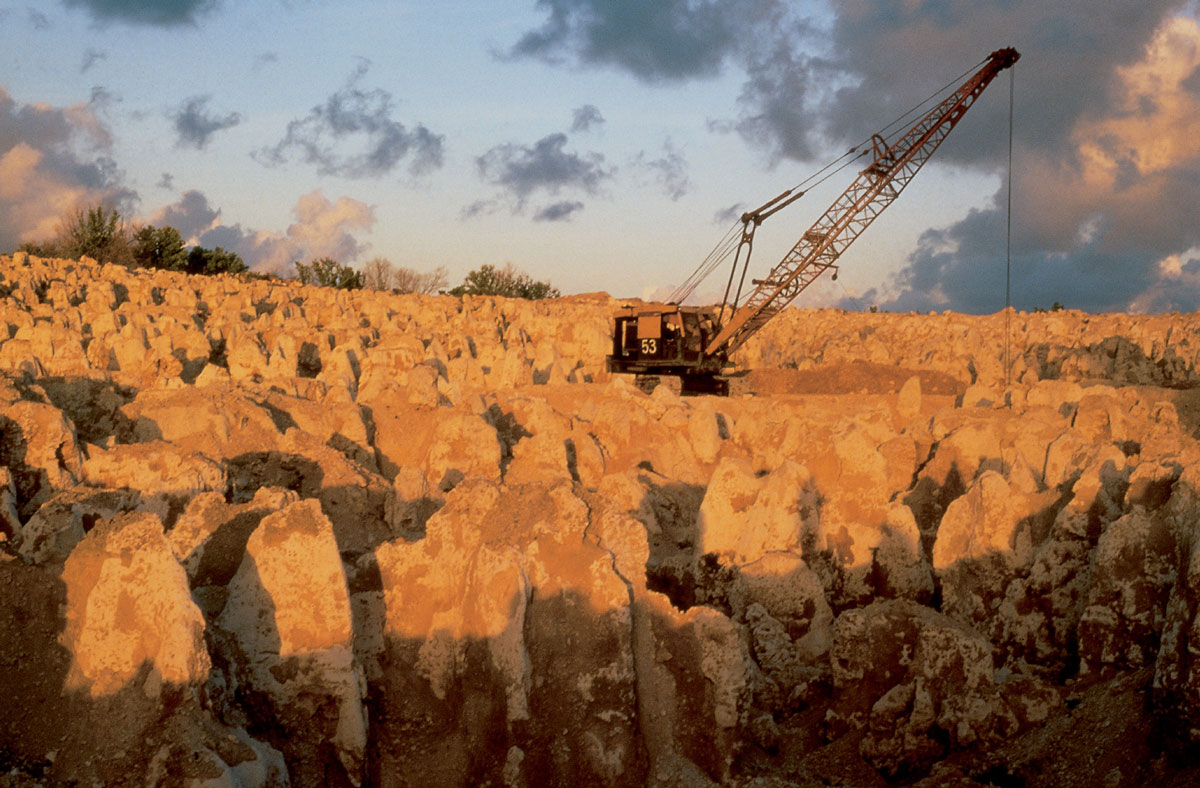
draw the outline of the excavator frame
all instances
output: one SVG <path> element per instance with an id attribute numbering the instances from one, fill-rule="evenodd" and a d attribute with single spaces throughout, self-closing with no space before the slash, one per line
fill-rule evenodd
<path id="1" fill-rule="evenodd" d="M 994 78 L 1021 57 L 1014 48 L 993 51 L 970 77 L 892 143 L 877 134 L 870 139 L 872 160 L 764 279 L 751 281 L 755 287 L 742 302 L 741 298 L 756 229 L 764 220 L 799 199 L 805 192 L 791 189 L 741 217 L 742 230 L 720 307 L 684 307 L 677 303 L 625 305 L 614 316 L 612 354 L 606 358 L 609 372 L 652 376 L 671 375 L 680 377 L 682 394 L 728 394 L 728 381 L 722 377 L 734 352 L 827 270 L 837 276 L 837 260 L 848 247 L 897 197 Z"/>

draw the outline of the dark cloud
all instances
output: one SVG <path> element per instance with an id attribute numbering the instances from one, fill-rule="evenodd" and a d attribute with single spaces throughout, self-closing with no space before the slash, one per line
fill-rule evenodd
<path id="1" fill-rule="evenodd" d="M 1200 66 L 1197 66 L 1181 83 L 1181 87 L 1200 96 Z"/>
<path id="2" fill-rule="evenodd" d="M 63 214 L 73 208 L 102 203 L 117 208 L 127 215 L 138 197 L 124 184 L 124 176 L 108 154 L 111 144 L 110 134 L 90 105 L 82 104 L 60 108 L 42 104 L 19 104 L 0 87 L 0 192 L 0 249 L 12 249 L 26 241 L 41 242 L 53 237 Z"/>
<path id="3" fill-rule="evenodd" d="M 747 77 L 738 100 L 741 115 L 733 126 L 747 140 L 761 149 L 766 150 L 775 161 L 784 158 L 800 161 L 810 161 L 816 152 L 811 132 L 812 113 L 808 103 L 812 75 L 808 59 L 794 50 L 791 40 L 783 38 L 772 41 L 764 51 L 753 53 L 746 62 Z"/>
<path id="4" fill-rule="evenodd" d="M 392 172 L 404 158 L 409 158 L 409 171 L 417 176 L 442 167 L 444 138 L 420 124 L 411 129 L 392 118 L 393 96 L 383 89 L 364 90 L 357 85 L 370 68 L 364 61 L 355 71 L 344 86 L 320 105 L 314 107 L 307 116 L 289 123 L 286 135 L 275 147 L 261 149 L 254 158 L 269 166 L 283 164 L 293 152 L 298 152 L 304 162 L 316 165 L 320 174 L 355 178 L 384 176 Z M 356 143 L 360 146 L 356 152 L 346 152 L 345 148 Z"/>
<path id="5" fill-rule="evenodd" d="M 111 0 L 61 0 L 68 8 L 82 8 L 98 22 L 120 22 L 165 27 L 194 24 L 199 18 L 215 9 L 221 3 L 217 0 Z"/>
<path id="6" fill-rule="evenodd" d="M 279 59 L 278 53 L 273 52 L 264 52 L 256 57 L 253 66 L 256 70 L 271 64 L 277 63 Z"/>
<path id="7" fill-rule="evenodd" d="M 90 108 L 103 110 L 115 103 L 120 101 L 119 97 L 111 91 L 101 86 L 93 86 L 90 95 L 88 105 Z"/>
<path id="8" fill-rule="evenodd" d="M 164 172 L 156 186 L 170 191 L 174 191 L 174 176 L 170 173 Z"/>
<path id="9" fill-rule="evenodd" d="M 582 132 L 586 132 L 597 126 L 602 125 L 605 121 L 598 108 L 591 104 L 587 104 L 575 109 L 573 113 L 573 119 L 570 131 L 573 133 Z"/>
<path id="10" fill-rule="evenodd" d="M 605 166 L 604 157 L 597 153 L 580 154 L 565 150 L 569 138 L 561 132 L 545 136 L 530 146 L 507 143 L 494 147 L 475 160 L 479 174 L 485 181 L 501 188 L 511 202 L 515 212 L 521 211 L 530 197 L 537 193 L 556 195 L 565 190 L 594 194 L 602 183 L 612 177 L 614 170 Z"/>
<path id="11" fill-rule="evenodd" d="M 48 30 L 52 25 L 46 15 L 31 8 L 27 9 L 27 17 L 29 22 L 34 29 L 40 31 Z"/>
<path id="12" fill-rule="evenodd" d="M 216 132 L 237 126 L 242 120 L 240 113 L 234 112 L 221 116 L 209 113 L 208 106 L 211 96 L 205 95 L 188 98 L 171 116 L 178 136 L 176 143 L 177 147 L 192 147 L 202 151 Z"/>
<path id="13" fill-rule="evenodd" d="M 620 68 L 647 82 L 676 81 L 698 76 L 713 76 L 719 72 L 724 61 L 739 44 L 737 33 L 746 12 L 760 3 L 755 0 L 732 2 L 725 0 L 568 0 L 538 0 L 537 6 L 548 14 L 542 28 L 526 32 L 508 52 L 510 57 L 531 57 L 552 63 L 568 61 L 584 65 L 600 65 Z"/>
<path id="14" fill-rule="evenodd" d="M 85 73 L 98 63 L 107 58 L 107 53 L 100 50 L 90 48 L 84 54 L 80 69 L 80 73 Z"/>
<path id="15" fill-rule="evenodd" d="M 185 191 L 176 203 L 163 207 L 153 214 L 149 222 L 155 226 L 171 226 L 176 228 L 185 240 L 198 239 L 202 234 L 211 230 L 215 227 L 220 216 L 220 211 L 212 208 L 204 194 L 195 190 Z M 224 248 L 231 248 L 227 244 Z"/>
<path id="16" fill-rule="evenodd" d="M 574 201 L 562 201 L 547 206 L 538 211 L 533 217 L 533 221 L 563 221 L 567 220 L 575 213 L 585 208 L 582 202 Z"/>
<path id="17" fill-rule="evenodd" d="M 686 194 L 691 185 L 688 177 L 686 159 L 676 150 L 669 139 L 664 142 L 663 153 L 660 157 L 652 159 L 643 151 L 634 159 L 633 166 L 635 171 L 651 174 L 662 190 L 672 201 L 676 201 Z"/>
<path id="18" fill-rule="evenodd" d="M 739 202 L 718 211 L 713 215 L 713 223 L 722 226 L 728 225 L 740 220 L 740 218 L 746 210 L 745 204 Z"/>

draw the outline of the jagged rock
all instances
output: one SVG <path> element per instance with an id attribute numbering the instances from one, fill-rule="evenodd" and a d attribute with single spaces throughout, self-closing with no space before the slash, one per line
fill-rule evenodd
<path id="1" fill-rule="evenodd" d="M 64 561 L 74 548 L 97 523 L 123 513 L 135 510 L 141 504 L 141 497 L 137 492 L 127 489 L 116 490 L 85 487 L 73 487 L 58 491 L 43 504 L 19 531 L 15 540 L 19 554 L 30 563 L 40 564 Z"/>
<path id="2" fill-rule="evenodd" d="M 495 481 L 500 480 L 501 446 L 494 428 L 480 416 L 448 409 L 427 410 L 387 399 L 372 401 L 368 405 L 375 428 L 375 441 L 381 473 L 391 479 L 401 466 L 420 467 L 426 474 L 432 488 L 445 493 L 465 478 L 476 476 Z"/>
<path id="3" fill-rule="evenodd" d="M 13 476 L 8 467 L 0 467 L 0 532 L 7 538 L 13 538 L 22 528 L 17 506 L 18 500 Z"/>
<path id="4" fill-rule="evenodd" d="M 227 476 L 221 465 L 205 456 L 164 441 L 152 441 L 138 444 L 119 444 L 108 450 L 93 448 L 82 468 L 82 476 L 91 485 L 114 488 L 128 487 L 142 492 L 184 495 L 207 491 L 224 492 L 228 486 Z"/>
<path id="5" fill-rule="evenodd" d="M 162 693 L 165 685 L 197 687 L 209 677 L 210 661 L 204 639 L 204 619 L 189 593 L 186 575 L 172 554 L 159 519 L 150 513 L 121 514 L 93 528 L 66 559 L 61 579 L 67 588 L 66 621 L 61 640 L 73 659 L 65 682 L 68 689 L 83 689 L 95 697 L 114 694 L 136 679 L 151 698 Z"/>
<path id="6" fill-rule="evenodd" d="M 612 303 L 606 296 L 541 302 L 338 291 L 286 282 L 144 271 L 19 255 L 0 259 L 0 530 L 15 543 L 1 551 L 0 688 L 12 700 L 0 737 L 13 768 L 56 784 L 282 783 L 285 763 L 298 784 L 493 784 L 782 785 L 788 777 L 857 785 L 922 773 L 934 758 L 954 754 L 925 781 L 1033 779 L 1039 760 L 999 764 L 998 739 L 1049 721 L 1016 749 L 1090 722 L 1057 699 L 1154 673 L 1153 703 L 1100 736 L 1143 762 L 1106 777 L 1076 766 L 1078 781 L 1167 782 L 1175 761 L 1150 759 L 1140 741 L 1200 742 L 1195 534 L 1196 400 L 1198 330 L 1193 317 L 1012 313 L 1013 373 L 1006 371 L 996 316 L 864 314 L 785 309 L 735 354 L 734 388 L 757 396 L 680 399 L 671 380 L 648 396 L 604 368 Z M 79 626 L 58 645 L 66 563 L 75 586 L 94 564 L 146 596 L 174 600 L 145 632 L 195 625 L 203 611 L 214 668 L 176 684 L 155 682 L 157 654 L 115 692 L 92 698 L 92 683 L 59 695 Z M 163 559 L 147 581 L 111 556 L 99 560 L 91 522 L 147 517 L 140 530 L 161 556 L 163 533 L 182 569 Z M 90 637 L 132 654 L 154 651 L 157 635 L 133 635 L 86 608 Z"/>
<path id="7" fill-rule="evenodd" d="M 244 557 L 247 541 L 264 517 L 298 501 L 298 493 L 277 488 L 260 488 L 250 502 L 242 504 L 228 504 L 222 494 L 212 492 L 202 493 L 192 498 L 167 535 L 173 552 L 187 573 L 190 586 L 206 614 L 212 617 L 219 613 L 225 602 L 228 585 L 235 575 Z"/>
<path id="8" fill-rule="evenodd" d="M 922 407 L 922 392 L 919 376 L 914 375 L 908 379 L 899 391 L 897 403 L 897 411 L 900 418 L 904 421 L 910 421 L 919 415 Z"/>
<path id="9" fill-rule="evenodd" d="M 214 626 L 226 635 L 229 651 L 225 656 L 232 663 L 237 682 L 260 701 L 249 710 L 256 723 L 268 730 L 267 740 L 283 752 L 289 764 L 294 786 L 328 785 L 329 774 L 358 786 L 362 781 L 367 739 L 367 721 L 363 703 L 364 677 L 354 658 L 352 617 L 346 580 L 333 531 L 317 500 L 303 500 L 263 518 L 248 539 L 245 555 L 228 587 L 228 599 Z"/>
<path id="10" fill-rule="evenodd" d="M 230 459 L 246 453 L 270 451 L 277 448 L 282 431 L 278 428 L 269 411 L 239 392 L 217 387 L 196 388 L 187 387 L 179 389 L 154 389 L 142 391 L 132 402 L 121 408 L 121 413 L 132 425 L 132 439 L 139 442 L 168 441 L 215 459 Z"/>
<path id="11" fill-rule="evenodd" d="M 833 614 L 825 598 L 821 578 L 806 565 L 800 556 L 790 553 L 777 552 L 768 554 L 754 562 L 740 567 L 729 596 L 734 615 L 747 623 L 752 652 L 756 661 L 785 697 L 790 694 L 790 689 L 802 683 L 828 654 L 832 638 Z"/>
<path id="12" fill-rule="evenodd" d="M 801 552 L 804 532 L 815 528 L 816 494 L 812 489 L 811 476 L 804 467 L 788 461 L 765 476 L 757 475 L 748 461 L 732 458 L 721 460 L 714 471 L 700 508 L 697 530 L 696 552 L 698 556 L 711 553 L 726 558 L 730 563 L 738 565 L 750 563 L 773 551 Z"/>
<path id="13" fill-rule="evenodd" d="M 991 645 L 981 635 L 953 620 L 905 599 L 877 603 L 841 614 L 834 623 L 832 657 L 835 704 L 829 721 L 867 729 L 859 749 L 863 757 L 889 776 L 908 774 L 925 769 L 946 752 L 947 747 L 959 748 L 1013 734 L 1026 722 L 1044 718 L 1045 711 L 1023 706 L 1019 715 L 1008 707 L 994 681 Z M 1057 698 L 1046 696 L 1041 703 L 1052 704 Z"/>
<path id="14" fill-rule="evenodd" d="M 73 426 L 60 410 L 47 404 L 22 400 L 6 405 L 0 415 L 0 464 L 9 468 L 17 495 L 17 507 L 21 519 L 26 519 L 59 488 L 72 486 L 81 479 L 83 461 Z"/>
<path id="15" fill-rule="evenodd" d="M 1148 515 L 1143 510 L 1136 510 L 1108 525 L 1099 539 L 1092 561 L 1091 577 L 1085 605 L 1079 625 L 1078 645 L 1082 671 L 1114 664 L 1139 668 L 1154 661 L 1159 635 L 1163 631 L 1168 601 L 1178 573 L 1177 547 L 1169 524 L 1164 518 Z"/>
<path id="16" fill-rule="evenodd" d="M 482 479 L 463 481 L 429 522 L 422 542 L 387 542 L 377 552 L 387 611 L 383 705 L 387 714 L 401 720 L 422 721 L 421 736 L 387 734 L 382 773 L 397 784 L 458 784 L 463 775 L 516 782 L 535 776 L 543 784 L 563 784 L 576 779 L 614 785 L 644 783 L 645 754 L 636 729 L 637 710 L 629 588 L 613 570 L 610 554 L 585 541 L 589 511 L 566 484 L 501 489 Z M 564 621 L 573 636 L 563 640 Z M 575 753 L 569 762 L 559 753 Z"/>

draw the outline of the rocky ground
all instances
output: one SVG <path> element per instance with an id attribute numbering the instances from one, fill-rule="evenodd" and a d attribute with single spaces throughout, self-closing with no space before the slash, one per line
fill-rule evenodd
<path id="1" fill-rule="evenodd" d="M 20 255 L 0 258 L 0 722 L 0 786 L 545 786 L 1120 786 L 1200 784 L 1200 413 L 1200 317 L 1052 314 L 976 317 L 788 310 L 742 350 L 731 398 L 679 398 L 668 380 L 649 393 L 603 371 L 613 300 L 599 294 L 537 302 L 335 291 L 282 282 L 148 272 Z"/>

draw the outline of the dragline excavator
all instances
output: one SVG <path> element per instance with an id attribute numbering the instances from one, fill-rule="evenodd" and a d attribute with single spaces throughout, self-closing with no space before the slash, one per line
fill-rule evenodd
<path id="1" fill-rule="evenodd" d="M 615 316 L 611 355 L 606 358 L 608 371 L 651 376 L 679 376 L 682 394 L 728 394 L 728 379 L 719 376 L 730 364 L 731 355 L 823 273 L 831 269 L 836 280 L 838 258 L 866 227 L 894 200 L 996 76 L 1019 60 L 1019 53 L 1010 47 L 992 52 L 971 75 L 912 126 L 889 142 L 884 133 L 872 135 L 870 145 L 856 146 L 845 155 L 852 161 L 870 155 L 871 161 L 765 278 L 751 281 L 755 287 L 743 301 L 741 297 L 756 229 L 763 221 L 804 195 L 799 187 L 786 191 L 741 218 L 740 238 L 733 247 L 736 227 L 667 303 L 623 306 Z M 733 261 L 721 306 L 699 307 L 681 305 L 703 277 L 728 258 L 733 249 Z"/>

